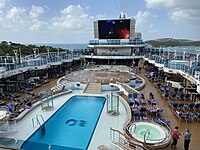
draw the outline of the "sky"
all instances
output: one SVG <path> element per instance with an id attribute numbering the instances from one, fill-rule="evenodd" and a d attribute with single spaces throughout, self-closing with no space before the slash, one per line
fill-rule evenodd
<path id="1" fill-rule="evenodd" d="M 93 29 L 93 21 L 100 19 L 117 19 L 122 11 L 127 14 L 127 18 L 136 18 L 136 32 L 142 32 L 143 40 L 147 40 L 163 38 L 172 38 L 196 40 L 200 40 L 200 4 L 199 0 L 101 0 L 97 1 L 93 0 L 0 0 L 0 41 L 9 41 L 27 44 L 42 43 L 88 43 L 88 41 L 94 38 Z"/>

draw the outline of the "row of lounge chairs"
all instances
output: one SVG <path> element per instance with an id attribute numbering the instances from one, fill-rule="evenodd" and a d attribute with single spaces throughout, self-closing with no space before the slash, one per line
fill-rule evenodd
<path id="1" fill-rule="evenodd" d="M 164 93 L 166 92 L 162 93 L 162 97 L 165 99 L 177 100 L 178 99 L 183 101 L 186 100 L 190 100 L 191 99 L 191 95 L 189 94 L 180 94 L 180 95 L 173 93 L 174 94 Z"/>
<path id="2" fill-rule="evenodd" d="M 33 82 L 28 81 L 28 80 L 24 82 L 18 82 L 14 84 L 7 85 L 7 88 L 6 88 L 8 92 L 18 92 L 16 93 L 21 92 L 32 91 L 33 89 L 41 86 L 41 84 L 44 84 L 50 81 L 46 79 L 38 79 Z"/>
<path id="3" fill-rule="evenodd" d="M 200 120 L 200 113 L 198 112 L 193 112 L 181 111 L 175 110 L 177 111 L 174 111 L 176 115 L 179 119 L 179 121 L 186 121 L 186 123 L 190 121 L 191 122 L 195 122 L 195 121 L 199 122 Z"/>
<path id="4" fill-rule="evenodd" d="M 182 110 L 198 111 L 200 111 L 200 103 L 188 103 L 188 104 L 177 102 L 170 102 L 169 104 L 173 109 Z"/>
<path id="5" fill-rule="evenodd" d="M 159 92 L 160 92 L 164 99 L 170 99 L 174 100 L 176 99 L 183 100 L 187 100 L 191 99 L 191 95 L 187 93 L 183 93 L 183 88 L 173 88 L 169 82 L 168 85 L 162 85 L 159 83 L 158 83 L 154 86 L 156 86 Z"/>
<path id="6" fill-rule="evenodd" d="M 168 83 L 167 85 L 163 85 L 159 83 L 156 83 L 155 86 L 156 86 L 158 90 L 161 94 L 164 99 L 177 100 L 179 100 L 179 102 L 169 102 L 169 106 L 172 107 L 175 114 L 178 117 L 179 121 L 192 122 L 199 122 L 200 120 L 200 103 L 193 103 L 195 102 L 189 103 L 183 103 L 183 101 L 187 100 L 191 100 L 191 95 L 187 93 L 184 93 L 184 89 L 182 88 L 176 88 L 172 87 L 172 84 Z M 145 75 L 149 78 L 151 78 L 152 77 L 149 75 Z M 149 80 L 152 81 L 151 79 Z"/>
<path id="7" fill-rule="evenodd" d="M 31 100 L 21 99 L 20 103 L 19 101 L 9 103 L 1 107 L 0 106 L 0 110 L 6 110 L 9 114 L 9 116 L 11 119 L 16 117 L 22 112 L 26 109 L 30 109 L 35 102 L 37 102 L 37 100 Z"/>
<path id="8" fill-rule="evenodd" d="M 1 92 L 0 95 L 0 99 L 8 100 L 14 98 L 16 98 L 20 96 L 21 95 L 17 93 L 13 93 Z"/>
<path id="9" fill-rule="evenodd" d="M 148 78 L 150 78 L 148 79 L 152 82 L 160 82 L 165 80 L 165 79 L 164 75 L 160 75 L 156 72 L 153 71 L 155 70 L 145 70 L 145 71 L 144 75 Z"/>
<path id="10" fill-rule="evenodd" d="M 163 126 L 167 126 L 170 127 L 171 126 L 171 122 L 165 119 L 161 118 L 150 118 L 142 116 L 134 116 L 134 120 L 137 121 L 152 121 Z"/>

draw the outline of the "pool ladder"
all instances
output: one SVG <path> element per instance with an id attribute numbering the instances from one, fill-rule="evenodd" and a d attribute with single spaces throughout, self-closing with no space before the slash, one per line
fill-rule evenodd
<path id="1" fill-rule="evenodd" d="M 42 115 L 36 115 L 36 117 L 32 118 L 32 124 L 34 129 L 35 127 L 35 122 L 34 124 L 35 120 L 37 124 L 41 127 L 42 124 L 41 123 L 39 119 L 40 117 L 44 124 L 44 119 Z"/>

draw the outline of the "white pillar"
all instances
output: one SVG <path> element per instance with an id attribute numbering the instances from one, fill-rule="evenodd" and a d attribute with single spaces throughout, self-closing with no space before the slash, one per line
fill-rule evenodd
<path id="1" fill-rule="evenodd" d="M 22 67 L 22 63 L 21 52 L 21 48 L 19 48 L 19 60 Z"/>
<path id="2" fill-rule="evenodd" d="M 169 47 L 168 49 L 168 60 L 169 58 Z"/>
<path id="3" fill-rule="evenodd" d="M 34 58 L 36 58 L 36 52 L 37 48 L 33 48 Z"/>
<path id="4" fill-rule="evenodd" d="M 176 58 L 176 49 L 174 55 L 174 61 Z"/>

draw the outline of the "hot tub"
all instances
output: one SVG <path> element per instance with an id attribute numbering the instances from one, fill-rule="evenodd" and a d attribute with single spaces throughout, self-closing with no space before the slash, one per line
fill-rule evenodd
<path id="1" fill-rule="evenodd" d="M 137 140 L 141 142 L 144 142 L 144 137 L 146 141 L 146 143 L 153 144 L 162 142 L 166 139 L 167 135 L 166 130 L 161 126 L 153 123 L 145 122 L 138 122 L 131 124 L 129 127 L 129 131 L 132 137 Z"/>

